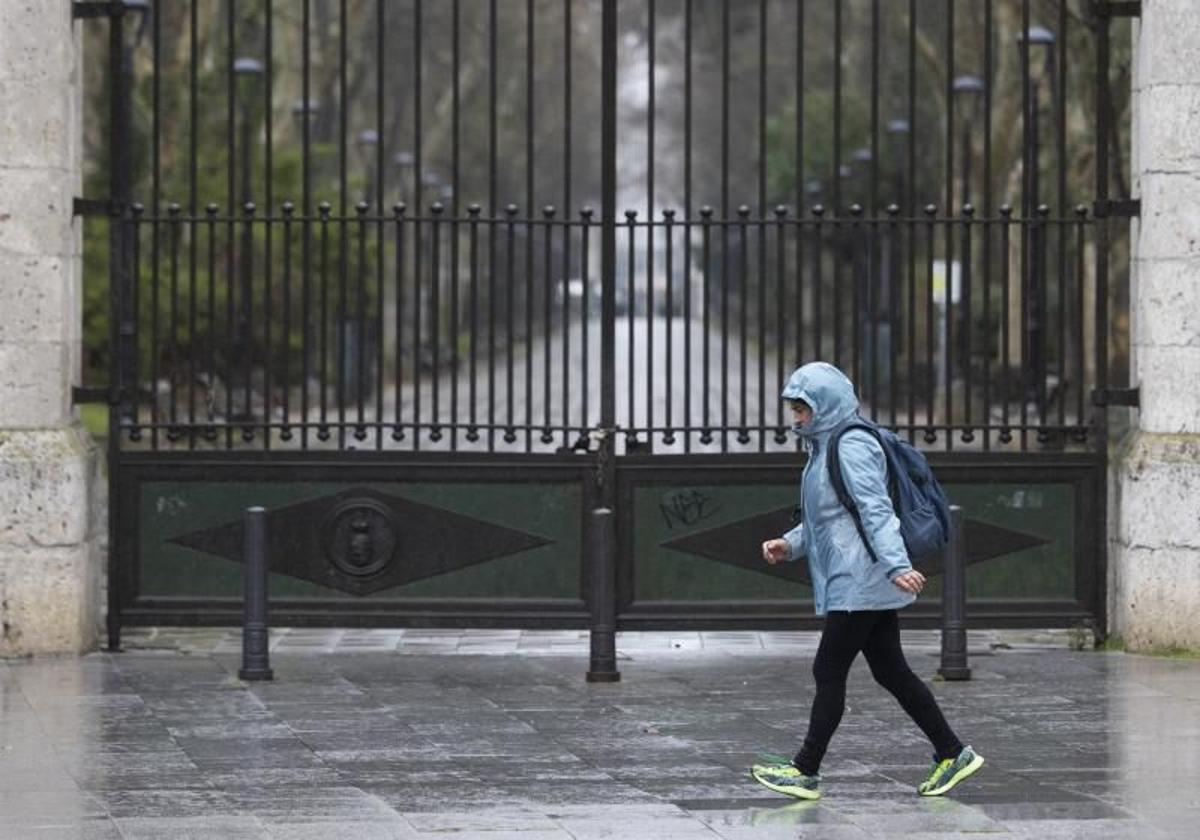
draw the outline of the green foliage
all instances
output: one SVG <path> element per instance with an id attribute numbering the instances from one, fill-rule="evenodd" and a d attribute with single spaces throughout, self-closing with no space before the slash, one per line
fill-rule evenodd
<path id="1" fill-rule="evenodd" d="M 797 187 L 802 187 L 809 178 L 819 178 L 827 184 L 835 168 L 835 149 L 832 130 L 827 118 L 832 111 L 833 97 L 829 90 L 809 91 L 804 98 L 803 124 L 806 128 L 803 140 L 803 162 L 797 163 L 797 133 L 796 104 L 793 100 L 767 120 L 767 172 L 769 201 L 786 203 L 795 195 Z M 855 100 L 842 105 L 841 165 L 849 164 L 849 150 L 869 145 L 869 114 L 863 101 Z"/>

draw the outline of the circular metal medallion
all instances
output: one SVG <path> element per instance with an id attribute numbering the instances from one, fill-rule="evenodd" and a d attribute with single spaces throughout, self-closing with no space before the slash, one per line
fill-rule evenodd
<path id="1" fill-rule="evenodd" d="M 392 561 L 397 545 L 398 529 L 393 512 L 384 505 L 369 498 L 350 499 L 336 506 L 326 518 L 323 526 L 326 554 L 333 566 L 342 573 L 357 577 L 366 577 L 379 573 Z"/>

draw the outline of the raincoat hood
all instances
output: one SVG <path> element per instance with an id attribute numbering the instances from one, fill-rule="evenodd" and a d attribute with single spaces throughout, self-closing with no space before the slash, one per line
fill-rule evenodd
<path id="1" fill-rule="evenodd" d="M 803 438 L 814 438 L 828 434 L 855 416 L 859 408 L 853 385 L 846 375 L 834 366 L 825 362 L 813 362 L 796 369 L 791 375 L 781 393 L 782 398 L 788 400 L 802 400 L 812 409 L 812 419 L 803 427 L 795 430 Z"/>

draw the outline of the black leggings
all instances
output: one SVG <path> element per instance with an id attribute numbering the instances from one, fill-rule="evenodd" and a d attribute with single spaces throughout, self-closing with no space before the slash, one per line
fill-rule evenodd
<path id="1" fill-rule="evenodd" d="M 890 692 L 933 744 L 938 759 L 956 758 L 963 746 L 945 719 L 929 688 L 909 668 L 901 649 L 898 618 L 896 610 L 880 611 L 832 611 L 828 613 L 813 667 L 816 686 L 809 727 L 801 750 L 794 758 L 795 766 L 807 775 L 816 775 L 825 752 L 844 712 L 846 680 L 851 665 L 860 651 L 864 654 L 875 680 Z"/>

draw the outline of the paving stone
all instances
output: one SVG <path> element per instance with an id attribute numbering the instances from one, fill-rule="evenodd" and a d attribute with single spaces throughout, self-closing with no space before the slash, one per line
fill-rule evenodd
<path id="1" fill-rule="evenodd" d="M 6 817 L 0 823 L 0 840 L 122 840 L 122 836 L 116 823 L 108 818 L 84 819 L 65 824 L 48 824 L 26 823 Z"/>
<path id="2" fill-rule="evenodd" d="M 804 633 L 622 634 L 621 684 L 586 684 L 586 633 L 506 631 L 275 631 L 273 683 L 243 684 L 237 674 L 237 633 L 175 630 L 135 636 L 154 648 L 65 659 L 0 662 L 0 837 L 223 837 L 490 838 L 716 838 L 1015 837 L 1191 838 L 1200 813 L 1200 662 L 1069 651 L 1056 634 L 1021 639 L 971 633 L 972 651 L 997 638 L 1007 646 L 973 658 L 975 678 L 968 683 L 930 683 L 954 726 L 989 759 L 983 771 L 944 800 L 921 800 L 912 789 L 927 770 L 929 745 L 859 662 L 850 673 L 847 714 L 824 763 L 824 798 L 813 807 L 777 797 L 748 780 L 745 768 L 763 752 L 792 753 L 806 725 L 816 635 Z M 928 681 L 937 667 L 937 635 L 905 634 L 913 668 Z"/>

